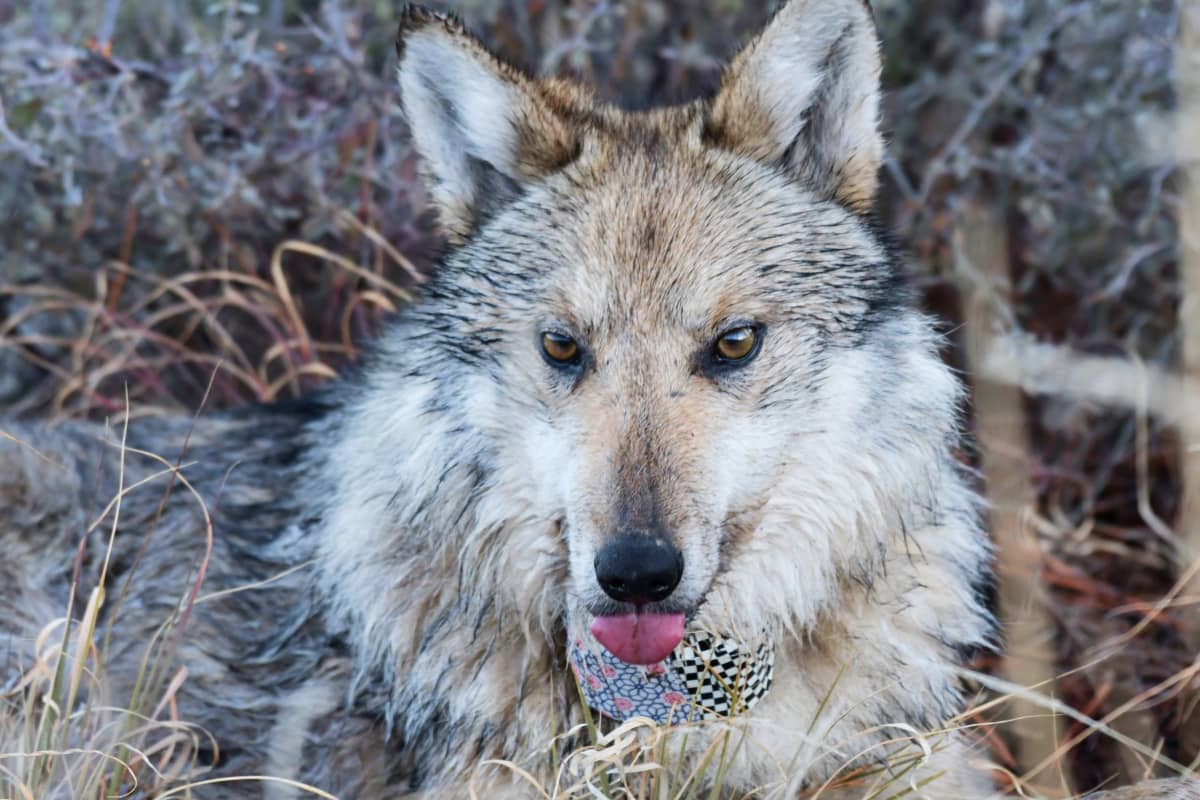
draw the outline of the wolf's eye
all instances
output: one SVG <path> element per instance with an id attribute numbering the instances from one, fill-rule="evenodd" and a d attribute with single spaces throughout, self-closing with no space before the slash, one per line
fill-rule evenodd
<path id="1" fill-rule="evenodd" d="M 549 362 L 554 365 L 565 366 L 571 365 L 577 362 L 580 354 L 579 346 L 574 339 L 567 335 L 558 332 L 548 331 L 542 334 L 541 344 L 543 353 Z"/>
<path id="2" fill-rule="evenodd" d="M 730 365 L 745 363 L 756 355 L 759 345 L 760 338 L 758 329 L 751 326 L 746 326 L 730 330 L 722 334 L 716 341 L 714 345 L 714 354 L 719 362 Z"/>

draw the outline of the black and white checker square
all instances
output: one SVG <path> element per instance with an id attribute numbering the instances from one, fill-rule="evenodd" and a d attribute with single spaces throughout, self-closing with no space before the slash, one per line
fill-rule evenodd
<path id="1" fill-rule="evenodd" d="M 761 644 L 754 650 L 733 638 L 714 636 L 704 633 L 690 635 L 669 660 L 669 665 L 681 678 L 700 718 L 707 719 L 727 718 L 743 713 L 754 705 L 769 689 L 773 680 L 774 648 L 768 643 Z"/>

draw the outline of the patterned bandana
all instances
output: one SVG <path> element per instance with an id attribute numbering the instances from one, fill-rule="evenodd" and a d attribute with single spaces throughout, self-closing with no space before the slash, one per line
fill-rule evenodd
<path id="1" fill-rule="evenodd" d="M 704 719 L 723 719 L 745 713 L 769 690 L 773 680 L 774 646 L 768 639 L 754 649 L 733 638 L 697 633 L 687 635 L 679 646 L 662 662 L 646 666 L 626 664 L 590 638 L 570 636 L 569 655 L 571 666 L 589 707 L 607 717 L 622 722 L 636 716 L 646 717 L 659 724 L 674 724 Z"/>

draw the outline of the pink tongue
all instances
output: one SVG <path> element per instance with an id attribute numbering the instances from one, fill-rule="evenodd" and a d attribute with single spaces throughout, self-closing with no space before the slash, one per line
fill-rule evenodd
<path id="1" fill-rule="evenodd" d="M 591 626 L 591 632 L 600 643 L 621 661 L 631 664 L 646 665 L 660 662 L 673 651 L 683 638 L 684 626 L 684 614 L 673 614 L 630 613 L 622 615 L 596 617 Z"/>

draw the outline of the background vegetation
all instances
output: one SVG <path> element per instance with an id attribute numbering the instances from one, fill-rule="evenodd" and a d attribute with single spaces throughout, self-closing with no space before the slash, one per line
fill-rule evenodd
<path id="1" fill-rule="evenodd" d="M 1046 701 L 1016 699 L 973 715 L 1002 781 L 1048 797 L 1170 773 L 1167 761 L 1194 767 L 1200 757 L 1200 612 L 1200 490 L 1200 320 L 1200 199 L 1185 180 L 1200 141 L 1200 19 L 1187 0 L 873 0 L 885 48 L 889 155 L 881 213 L 910 254 L 928 308 L 946 322 L 947 356 L 971 381 L 979 452 L 965 453 L 987 480 L 1001 573 L 998 606 L 1010 638 L 1009 657 L 974 664 L 1111 726 L 1117 738 L 1048 710 Z M 0 411 L 102 418 L 124 410 L 127 386 L 135 413 L 195 409 L 212 377 L 211 407 L 293 396 L 329 379 L 403 300 L 436 256 L 438 236 L 420 188 L 392 80 L 395 4 L 376 0 L 223 0 L 161 3 L 144 0 L 0 0 Z M 772 4 L 722 0 L 463 0 L 453 5 L 498 52 L 541 73 L 577 73 L 625 105 L 693 97 L 715 83 L 723 59 L 768 17 Z"/>

